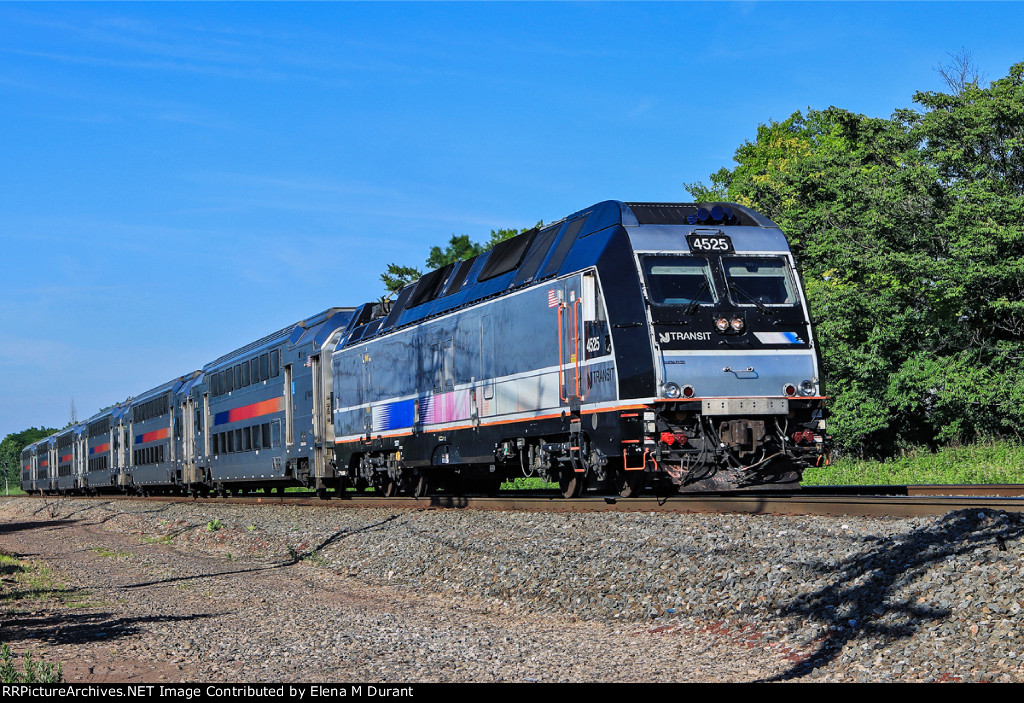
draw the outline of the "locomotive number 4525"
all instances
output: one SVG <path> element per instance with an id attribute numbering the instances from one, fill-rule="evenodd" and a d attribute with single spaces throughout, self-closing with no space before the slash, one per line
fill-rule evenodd
<path id="1" fill-rule="evenodd" d="M 732 242 L 729 236 L 721 233 L 709 234 L 691 233 L 687 235 L 687 241 L 691 251 L 707 253 L 713 252 L 720 253 L 733 253 L 734 251 Z"/>

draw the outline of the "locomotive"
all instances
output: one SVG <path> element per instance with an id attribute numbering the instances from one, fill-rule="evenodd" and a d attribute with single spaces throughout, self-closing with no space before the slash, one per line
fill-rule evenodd
<path id="1" fill-rule="evenodd" d="M 396 297 L 351 308 L 330 308 L 26 448 L 22 461 L 25 490 L 235 491 L 303 485 L 326 497 L 328 489 L 373 487 L 385 495 L 497 490 L 502 482 L 525 474 L 557 483 L 566 498 L 591 490 L 631 497 L 650 487 L 663 493 L 797 487 L 803 470 L 827 460 L 828 442 L 820 361 L 803 289 L 787 242 L 778 225 L 739 204 L 635 203 L 606 201 L 511 238 L 478 256 L 437 269 L 404 287 Z"/>

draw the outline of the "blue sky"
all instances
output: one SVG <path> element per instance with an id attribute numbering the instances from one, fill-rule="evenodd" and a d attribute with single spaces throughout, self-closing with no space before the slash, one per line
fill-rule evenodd
<path id="1" fill-rule="evenodd" d="M 989 81 L 1003 76 L 1023 55 L 1024 5 L 1016 3 L 784 3 L 142 3 L 0 4 L 0 235 L 6 262 L 0 299 L 0 437 L 33 426 L 65 426 L 73 401 L 79 418 L 197 368 L 232 349 L 330 306 L 360 304 L 384 293 L 378 277 L 390 262 L 422 266 L 430 247 L 460 233 L 484 241 L 492 229 L 550 222 L 601 200 L 687 201 L 684 183 L 708 179 L 763 122 L 833 105 L 882 118 L 911 105 L 914 91 L 945 88 L 935 69 L 965 48 Z"/>

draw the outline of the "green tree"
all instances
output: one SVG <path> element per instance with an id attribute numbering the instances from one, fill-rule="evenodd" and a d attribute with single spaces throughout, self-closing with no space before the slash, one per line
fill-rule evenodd
<path id="1" fill-rule="evenodd" d="M 471 258 L 488 250 L 500 242 L 529 230 L 530 228 L 520 230 L 514 229 L 500 229 L 491 231 L 489 239 L 483 243 L 472 242 L 468 235 L 452 235 L 446 248 L 435 246 L 431 247 L 426 263 L 427 270 L 434 270 L 455 262 Z M 389 264 L 388 269 L 380 278 L 390 292 L 395 292 L 422 276 L 423 272 L 415 267 L 402 266 L 397 264 Z M 536 227 L 540 227 L 543 223 L 538 223 Z"/>
<path id="2" fill-rule="evenodd" d="M 423 274 L 419 269 L 395 264 L 389 264 L 386 272 L 381 275 L 381 279 L 390 293 L 401 290 L 404 286 L 421 277 Z"/>
<path id="3" fill-rule="evenodd" d="M 989 435 L 1024 434 L 1024 378 L 1022 372 L 1024 325 L 1024 156 L 1024 113 L 1023 64 L 985 89 L 967 80 L 950 93 L 918 93 L 914 98 L 923 110 L 899 110 L 889 119 L 870 118 L 837 108 L 793 114 L 789 119 L 760 126 L 755 140 L 738 147 L 735 167 L 711 175 L 711 185 L 692 184 L 687 187 L 697 200 L 729 200 L 753 207 L 778 223 L 787 232 L 802 272 L 817 327 L 830 391 L 835 397 L 833 426 L 841 446 L 856 453 L 888 454 L 904 444 L 937 444 Z"/>
<path id="4" fill-rule="evenodd" d="M 1004 76 L 982 89 L 975 80 L 966 82 L 950 93 L 918 92 L 914 99 L 926 109 L 916 126 L 925 159 L 936 168 L 943 197 L 936 219 L 936 235 L 944 244 L 942 265 L 944 274 L 934 285 L 936 302 L 947 314 L 945 349 L 949 364 L 939 410 L 947 419 L 948 426 L 957 433 L 1024 434 L 1024 208 L 1024 63 L 1018 63 Z"/>

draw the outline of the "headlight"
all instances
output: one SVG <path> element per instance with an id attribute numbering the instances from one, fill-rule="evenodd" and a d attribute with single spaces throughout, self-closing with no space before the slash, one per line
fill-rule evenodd
<path id="1" fill-rule="evenodd" d="M 730 327 L 737 333 L 741 332 L 744 328 L 744 322 L 742 318 L 737 317 L 732 319 L 730 323 Z"/>
<path id="2" fill-rule="evenodd" d="M 663 389 L 664 397 L 672 399 L 679 398 L 681 394 L 681 388 L 676 384 L 671 382 L 664 384 Z"/>
<path id="3" fill-rule="evenodd" d="M 715 320 L 715 326 L 718 331 L 723 333 L 727 331 L 730 327 L 730 323 L 728 319 L 724 317 L 720 317 Z"/>
<path id="4" fill-rule="evenodd" d="M 813 381 L 809 380 L 804 380 L 800 382 L 799 390 L 801 395 L 807 396 L 811 396 L 816 394 L 816 387 Z"/>

